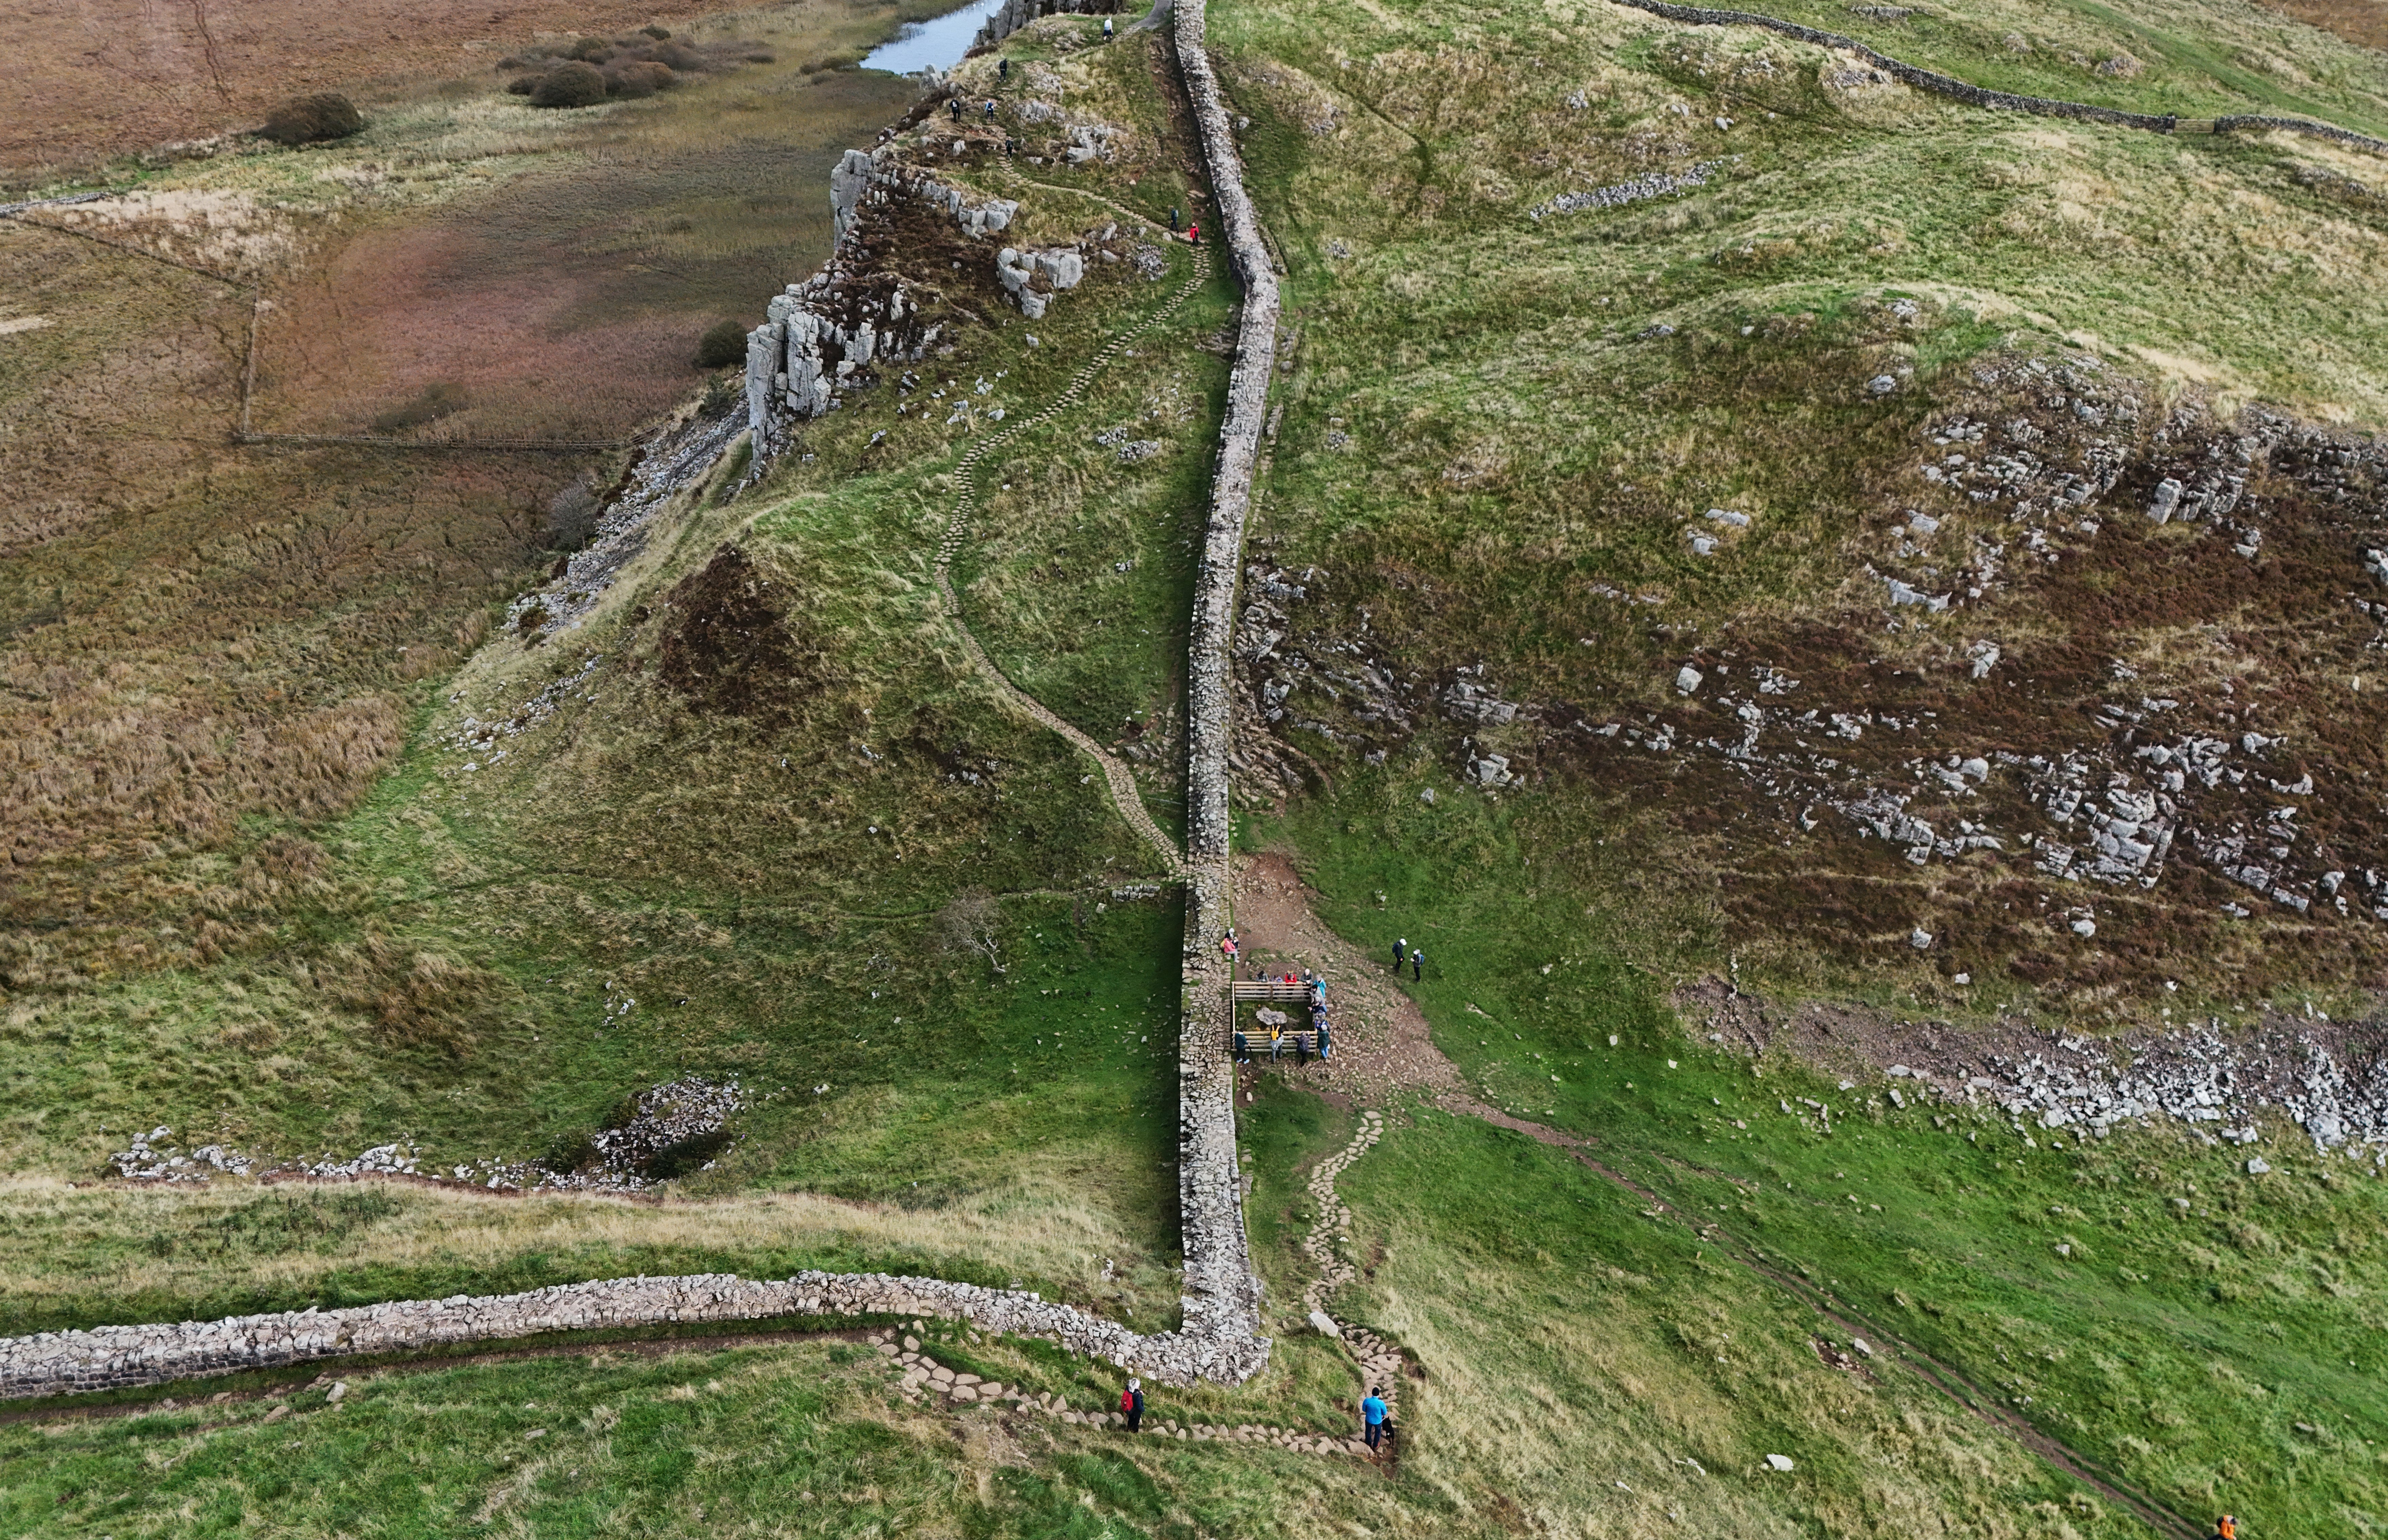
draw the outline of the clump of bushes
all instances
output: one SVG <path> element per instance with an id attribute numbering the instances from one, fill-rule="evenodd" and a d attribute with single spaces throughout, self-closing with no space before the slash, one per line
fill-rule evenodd
<path id="1" fill-rule="evenodd" d="M 273 110 L 260 133 L 263 138 L 288 146 L 336 140 L 361 133 L 366 124 L 361 110 L 345 95 L 325 93 L 298 97 L 285 102 Z"/>
<path id="2" fill-rule="evenodd" d="M 742 62 L 770 62 L 771 56 L 749 43 L 718 43 L 697 47 L 674 39 L 668 30 L 652 26 L 615 40 L 585 35 L 563 48 L 514 55 L 499 61 L 498 69 L 514 74 L 505 90 L 530 98 L 533 106 L 554 107 L 587 107 L 609 99 L 638 99 L 675 87 L 685 76 L 735 68 Z"/>
<path id="3" fill-rule="evenodd" d="M 721 320 L 707 329 L 699 339 L 695 360 L 696 368 L 707 370 L 721 369 L 743 363 L 746 358 L 747 332 L 743 323 L 735 320 Z"/>
<path id="4" fill-rule="evenodd" d="M 657 62 L 637 61 L 609 69 L 604 72 L 610 95 L 633 100 L 649 96 L 678 83 L 678 76 L 669 67 Z"/>
<path id="5" fill-rule="evenodd" d="M 529 95 L 532 106 L 552 108 L 583 107 L 603 102 L 608 95 L 608 80 L 596 67 L 584 61 L 568 60 L 554 67 L 539 78 Z"/>

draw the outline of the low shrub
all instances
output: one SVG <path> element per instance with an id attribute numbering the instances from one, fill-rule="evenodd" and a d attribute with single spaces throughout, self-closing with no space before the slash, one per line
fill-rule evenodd
<path id="1" fill-rule="evenodd" d="M 336 94 L 319 94 L 290 99 L 273 109 L 261 131 L 262 137 L 290 146 L 346 138 L 362 131 L 366 122 L 362 113 L 348 97 Z"/>
<path id="2" fill-rule="evenodd" d="M 574 552 L 585 546 L 594 531 L 603 508 L 601 499 L 584 481 L 574 481 L 552 497 L 546 510 L 550 549 Z"/>
<path id="3" fill-rule="evenodd" d="M 606 77 L 591 64 L 576 60 L 561 64 L 540 78 L 530 95 L 534 107 L 553 108 L 576 108 L 603 103 L 608 94 Z"/>
<path id="4" fill-rule="evenodd" d="M 609 66 L 604 72 L 610 93 L 615 96 L 626 98 L 644 98 L 678 84 L 678 76 L 666 65 L 649 60 Z"/>
<path id="5" fill-rule="evenodd" d="M 641 33 L 660 42 L 671 40 L 672 34 L 668 30 L 654 24 L 640 29 Z"/>
<path id="6" fill-rule="evenodd" d="M 707 329 L 700 337 L 695 359 L 696 367 L 708 370 L 725 368 L 743 363 L 746 356 L 746 328 L 737 320 L 722 320 Z"/>
<path id="7" fill-rule="evenodd" d="M 601 63 L 611 57 L 615 50 L 615 44 L 603 38 L 585 36 L 577 40 L 565 57 L 571 59 L 592 63 Z"/>
<path id="8" fill-rule="evenodd" d="M 509 82 L 505 88 L 507 93 L 519 95 L 531 95 L 536 90 L 542 77 L 536 75 L 522 75 Z"/>

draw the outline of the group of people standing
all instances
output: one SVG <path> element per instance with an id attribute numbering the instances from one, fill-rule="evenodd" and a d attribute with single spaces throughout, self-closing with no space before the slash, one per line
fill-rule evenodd
<path id="1" fill-rule="evenodd" d="M 1327 980 L 1323 976 L 1306 968 L 1299 975 L 1288 970 L 1274 982 L 1304 987 L 1315 1050 L 1322 1060 L 1332 1055 L 1331 1029 L 1327 1002 Z M 1261 1014 L 1268 1031 L 1270 1059 L 1281 1058 L 1287 1047 L 1283 1016 L 1264 1009 Z M 1239 975 L 1240 940 L 1233 928 L 1226 930 L 1219 945 L 1231 968 L 1231 978 Z M 1233 1047 L 1238 1062 L 1250 1063 L 1252 1050 L 1251 1035 L 1239 1029 L 1234 1030 Z M 1303 1045 L 1297 1041 L 1293 1046 L 1299 1051 Z"/>

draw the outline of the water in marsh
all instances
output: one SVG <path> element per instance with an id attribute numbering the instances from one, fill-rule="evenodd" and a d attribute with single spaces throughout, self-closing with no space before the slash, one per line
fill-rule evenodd
<path id="1" fill-rule="evenodd" d="M 907 25 L 896 36 L 873 50 L 861 60 L 862 68 L 910 75 L 927 69 L 948 69 L 962 59 L 985 19 L 1000 7 L 1004 0 L 973 0 L 960 8 L 927 21 Z"/>

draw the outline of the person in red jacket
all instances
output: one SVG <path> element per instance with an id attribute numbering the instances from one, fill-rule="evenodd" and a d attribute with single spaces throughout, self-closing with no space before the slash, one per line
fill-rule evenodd
<path id="1" fill-rule="evenodd" d="M 1131 1378 L 1123 1392 L 1120 1404 L 1121 1411 L 1124 1415 L 1126 1430 L 1132 1433 L 1139 1432 L 1141 1420 L 1145 1407 L 1145 1399 L 1140 1387 L 1140 1380 Z"/>

